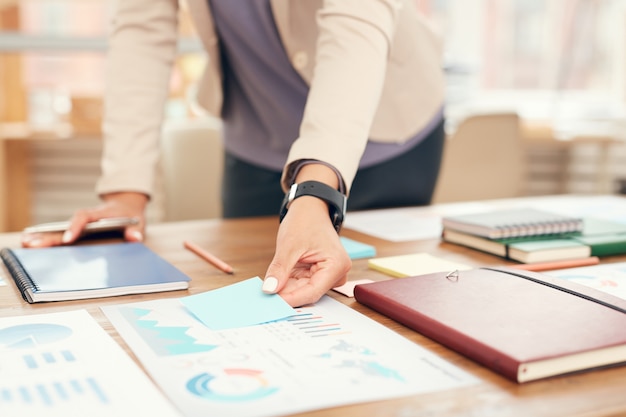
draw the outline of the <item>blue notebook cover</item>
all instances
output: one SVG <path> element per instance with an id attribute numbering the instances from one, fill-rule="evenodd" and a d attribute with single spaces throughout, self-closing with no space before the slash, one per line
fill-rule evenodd
<path id="1" fill-rule="evenodd" d="M 126 242 L 122 243 L 55 247 L 43 248 L 5 248 L 0 251 L 0 255 L 25 300 L 31 303 L 47 301 L 71 300 L 184 289 L 188 288 L 190 278 L 143 244 Z"/>

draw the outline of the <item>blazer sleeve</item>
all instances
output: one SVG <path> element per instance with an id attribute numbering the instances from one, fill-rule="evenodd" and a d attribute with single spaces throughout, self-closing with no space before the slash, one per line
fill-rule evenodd
<path id="1" fill-rule="evenodd" d="M 334 166 L 341 174 L 348 189 L 351 185 L 367 142 L 373 118 L 376 112 L 383 87 L 390 46 L 393 41 L 398 13 L 402 2 L 390 0 L 325 0 L 317 16 L 319 30 L 313 74 L 310 89 L 298 138 L 291 147 L 282 181 L 283 188 L 287 190 L 290 185 L 291 164 L 303 159 L 317 159 Z"/>
<path id="2" fill-rule="evenodd" d="M 156 169 L 159 157 L 159 142 L 166 101 L 169 93 L 169 82 L 177 48 L 178 0 L 126 0 L 117 2 L 112 23 L 107 60 L 104 102 L 102 174 L 95 189 L 100 194 L 117 191 L 135 191 L 151 195 L 153 188 Z"/>

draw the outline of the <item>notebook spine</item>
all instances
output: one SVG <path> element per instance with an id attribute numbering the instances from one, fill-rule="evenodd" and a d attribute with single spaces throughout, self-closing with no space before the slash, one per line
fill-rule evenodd
<path id="1" fill-rule="evenodd" d="M 499 238 L 524 237 L 529 236 L 546 236 L 573 233 L 581 232 L 583 228 L 583 221 L 578 219 L 573 219 L 571 220 L 541 221 L 530 223 L 521 223 L 497 226 L 496 228 Z"/>
<path id="2" fill-rule="evenodd" d="M 37 286 L 26 271 L 11 249 L 7 248 L 3 248 L 0 252 L 0 257 L 3 261 L 8 271 L 12 277 L 21 293 L 24 300 L 30 302 L 30 295 L 38 290 Z"/>
<path id="3" fill-rule="evenodd" d="M 583 228 L 575 221 L 568 220 L 566 221 L 546 221 L 531 223 L 524 223 L 502 226 L 500 229 L 503 236 L 510 237 L 515 237 L 549 235 L 556 235 L 566 233 L 572 233 L 580 231 Z"/>

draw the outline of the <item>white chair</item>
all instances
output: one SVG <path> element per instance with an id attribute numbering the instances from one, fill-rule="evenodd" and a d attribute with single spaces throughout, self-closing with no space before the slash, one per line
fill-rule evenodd
<path id="1" fill-rule="evenodd" d="M 205 117 L 197 119 L 167 122 L 164 127 L 162 133 L 161 147 L 162 159 L 163 221 L 174 221 L 213 218 L 222 216 L 221 201 L 221 185 L 223 165 L 223 149 L 221 133 L 221 123 L 218 119 Z"/>
<path id="2" fill-rule="evenodd" d="M 433 198 L 433 203 L 441 203 L 516 197 L 522 196 L 525 192 L 526 156 L 520 133 L 519 118 L 515 113 L 472 115 L 461 122 L 454 133 L 447 137 L 440 174 Z"/>

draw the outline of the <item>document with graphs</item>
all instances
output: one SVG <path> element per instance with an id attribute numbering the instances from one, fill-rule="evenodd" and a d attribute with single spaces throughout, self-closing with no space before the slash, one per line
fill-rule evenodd
<path id="1" fill-rule="evenodd" d="M 5 417 L 44 416 L 48 417 L 81 415 L 92 417 L 145 415 L 174 417 L 181 415 L 139 367 L 84 309 L 65 312 L 0 318 L 0 416 Z"/>
<path id="2" fill-rule="evenodd" d="M 160 387 L 186 416 L 229 415 L 257 417 L 283 415 L 331 407 L 462 387 L 476 382 L 475 378 L 427 350 L 332 298 L 326 296 L 315 305 L 295 309 L 295 314 L 284 319 L 262 324 L 216 331 L 205 326 L 177 299 L 166 299 L 102 307 L 103 311 Z"/>

